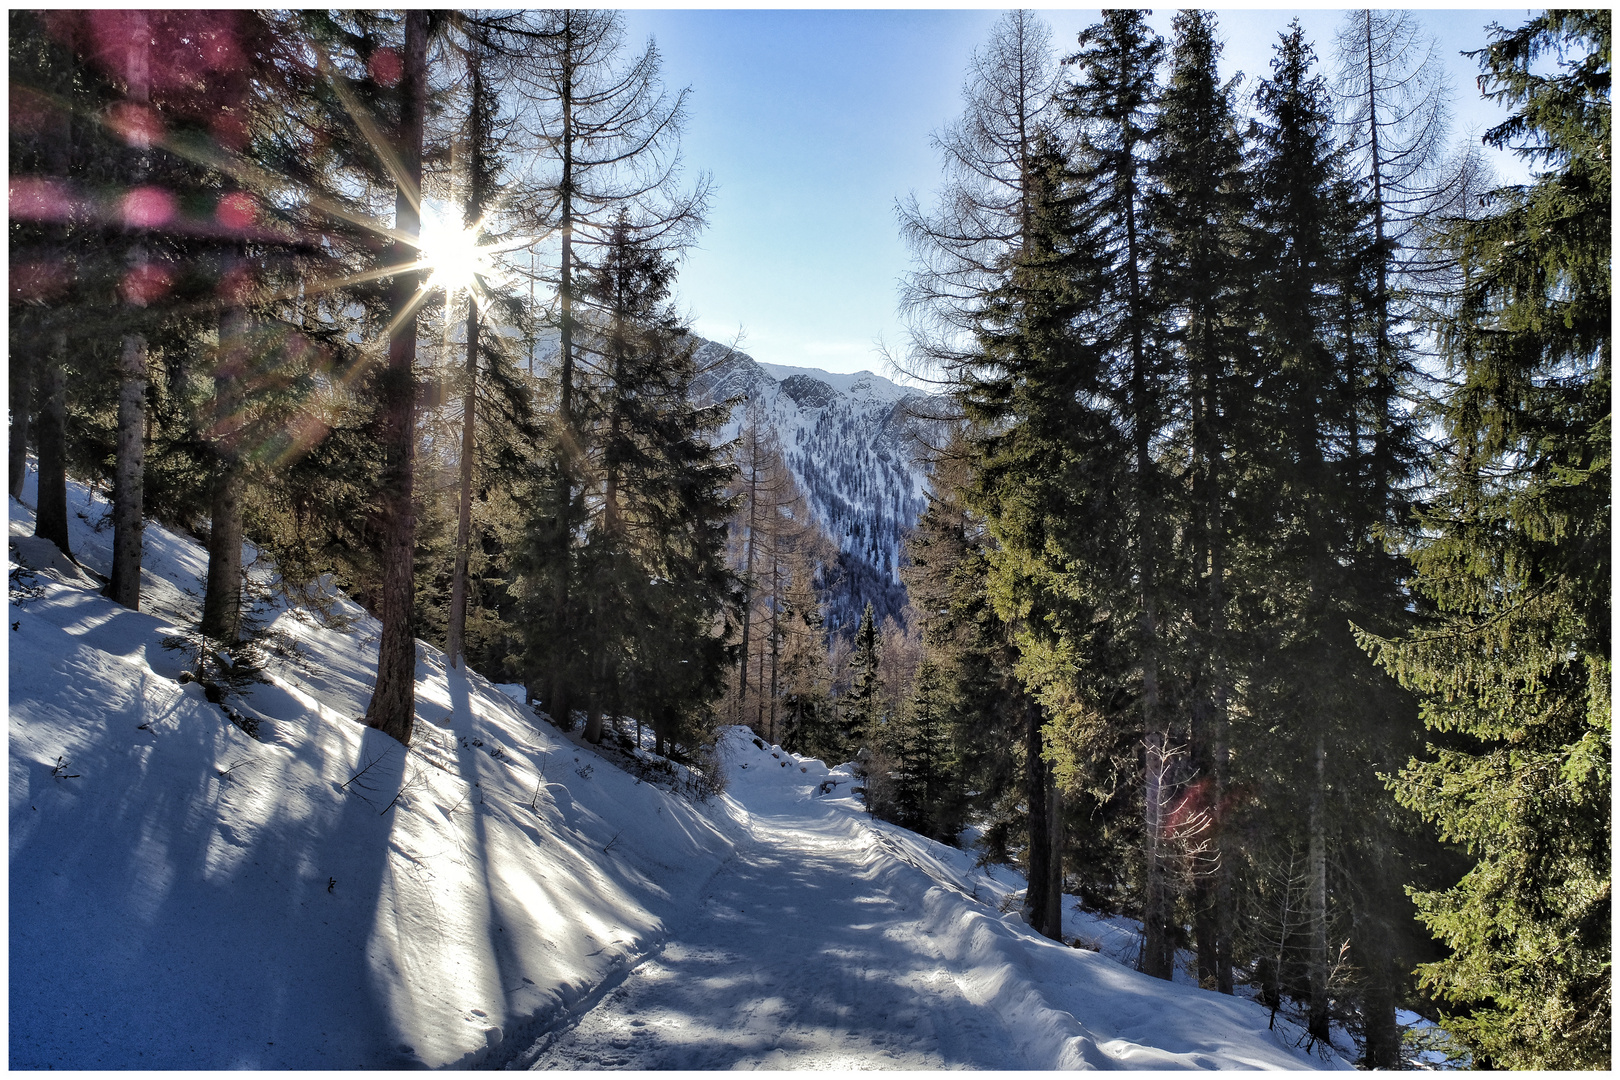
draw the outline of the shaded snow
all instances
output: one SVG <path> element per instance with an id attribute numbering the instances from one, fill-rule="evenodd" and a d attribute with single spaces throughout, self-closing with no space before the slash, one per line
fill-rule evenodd
<path id="1" fill-rule="evenodd" d="M 1344 1067 L 1297 1050 L 1303 1034 L 1250 1002 L 1148 979 L 1104 955 L 1044 941 L 1000 908 L 1023 883 L 1003 869 L 974 869 L 972 857 L 869 818 L 850 794 L 850 773 L 754 744 L 740 728 L 726 736 L 730 792 L 705 804 L 635 776 L 546 723 L 482 677 L 446 670 L 440 650 L 418 643 L 417 737 L 409 750 L 359 723 L 373 678 L 378 624 L 340 597 L 333 626 L 275 603 L 264 610 L 283 637 L 262 684 L 234 704 L 263 724 L 252 739 L 179 675 L 183 660 L 160 640 L 195 619 L 207 557 L 194 541 L 148 525 L 141 613 L 115 607 L 78 574 L 13 567 L 9 667 L 10 1064 L 14 1068 L 326 1068 L 512 1064 L 713 1067 Z M 74 550 L 88 570 L 106 574 L 111 536 L 101 499 L 76 486 L 70 494 Z M 32 511 L 11 501 L 11 535 L 32 533 Z"/>

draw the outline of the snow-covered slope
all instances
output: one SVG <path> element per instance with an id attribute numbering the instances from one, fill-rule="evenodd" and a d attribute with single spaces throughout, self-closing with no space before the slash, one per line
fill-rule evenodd
<path id="1" fill-rule="evenodd" d="M 704 342 L 696 354 L 704 372 L 696 389 L 713 400 L 741 399 L 758 403 L 781 444 L 786 461 L 817 517 L 840 546 L 848 582 L 841 602 L 834 601 L 834 622 L 841 624 L 857 620 L 866 600 L 872 600 L 880 613 L 896 609 L 903 600 L 898 578 L 902 540 L 926 507 L 927 468 L 923 457 L 927 442 L 937 441 L 938 423 L 926 418 L 940 406 L 936 400 L 870 372 L 843 374 L 758 362 L 746 354 L 714 342 Z M 743 426 L 745 404 L 737 405 L 725 435 L 733 438 Z"/>
<path id="2" fill-rule="evenodd" d="M 197 544 L 149 524 L 140 614 L 111 605 L 74 567 L 48 568 L 27 507 L 12 500 L 9 659 L 10 1066 L 14 1068 L 317 1068 L 527 1064 L 998 1065 L 1016 1067 L 1343 1067 L 1298 1049 L 1303 1034 L 1249 1003 L 1145 978 L 1103 955 L 1042 940 L 1001 909 L 1018 882 L 1003 870 L 975 870 L 970 856 L 869 819 L 850 792 L 849 773 L 780 752 L 733 728 L 723 746 L 732 790 L 704 804 L 555 730 L 477 675 L 446 671 L 440 650 L 418 643 L 417 736 L 409 750 L 360 724 L 375 664 L 377 623 L 339 596 L 329 622 L 269 604 L 277 636 L 265 683 L 233 704 L 259 727 L 251 738 L 194 684 L 177 682 L 183 662 L 161 640 L 195 618 L 206 559 Z M 73 549 L 88 569 L 105 572 L 111 541 L 103 500 L 72 488 Z M 807 988 L 796 996 L 767 985 L 773 972 Z"/>

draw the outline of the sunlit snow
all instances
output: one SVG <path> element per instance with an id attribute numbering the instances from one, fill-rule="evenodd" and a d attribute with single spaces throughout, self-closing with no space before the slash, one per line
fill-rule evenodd
<path id="1" fill-rule="evenodd" d="M 1040 939 L 1016 916 L 1017 875 L 867 816 L 847 772 L 755 743 L 746 729 L 730 729 L 723 746 L 731 788 L 707 804 L 629 771 L 526 710 L 520 689 L 447 670 L 438 648 L 419 643 L 416 736 L 409 750 L 360 724 L 373 676 L 378 625 L 354 604 L 335 596 L 328 622 L 276 602 L 264 610 L 280 635 L 263 684 L 233 704 L 259 727 L 253 739 L 180 675 L 184 660 L 161 641 L 195 620 L 207 559 L 195 541 L 147 526 L 141 613 L 115 607 L 75 572 L 22 567 L 13 547 L 10 616 L 10 1063 L 12 1068 L 323 1068 L 487 1065 L 661 1068 L 1346 1068 L 1341 1057 L 1305 1051 L 1303 1031 L 1252 1003 L 1138 975 L 1105 943 L 1101 953 Z M 69 499 L 74 551 L 86 569 L 105 575 L 112 541 L 105 500 L 73 485 Z M 12 538 L 32 536 L 33 480 L 10 507 Z"/>

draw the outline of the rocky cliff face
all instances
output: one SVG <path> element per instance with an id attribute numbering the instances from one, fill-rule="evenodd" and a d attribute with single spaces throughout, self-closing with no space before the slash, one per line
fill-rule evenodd
<path id="1" fill-rule="evenodd" d="M 935 433 L 937 422 L 927 419 L 930 397 L 869 372 L 846 374 L 760 363 L 748 355 L 715 342 L 704 342 L 697 351 L 703 373 L 695 390 L 711 401 L 736 401 L 724 438 L 733 438 L 740 432 L 747 403 L 757 401 L 780 441 L 785 460 L 819 520 L 841 549 L 839 581 L 834 582 L 830 623 L 852 630 L 866 602 L 871 601 L 879 616 L 898 613 L 906 598 L 898 574 L 904 537 L 926 506 L 925 442 Z"/>

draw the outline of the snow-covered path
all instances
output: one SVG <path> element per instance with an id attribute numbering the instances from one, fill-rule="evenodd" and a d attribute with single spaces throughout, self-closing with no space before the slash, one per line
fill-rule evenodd
<path id="1" fill-rule="evenodd" d="M 540 1042 L 533 1068 L 721 1069 L 725 1068 L 910 1069 L 1024 1067 L 992 1015 L 968 1002 L 929 939 L 915 881 L 908 890 L 894 876 L 921 876 L 882 849 L 872 831 L 845 810 L 808 800 L 748 816 L 749 842 L 714 876 L 700 903 L 672 932 L 662 947 L 570 1028 Z"/>
<path id="2" fill-rule="evenodd" d="M 1344 1068 L 1343 1059 L 1299 1053 L 1304 1034 L 1285 1022 L 1268 1032 L 1265 1013 L 1254 1003 L 1148 978 L 1099 954 L 1046 940 L 1003 912 L 1021 882 L 974 866 L 973 856 L 870 818 L 852 792 L 850 772 L 791 755 L 733 728 L 725 741 L 731 786 L 723 800 L 738 832 L 732 854 L 701 890 L 700 901 L 667 922 L 663 942 L 621 979 L 514 1057 L 511 1065 L 544 1068 L 720 1069 L 751 1068 Z"/>

